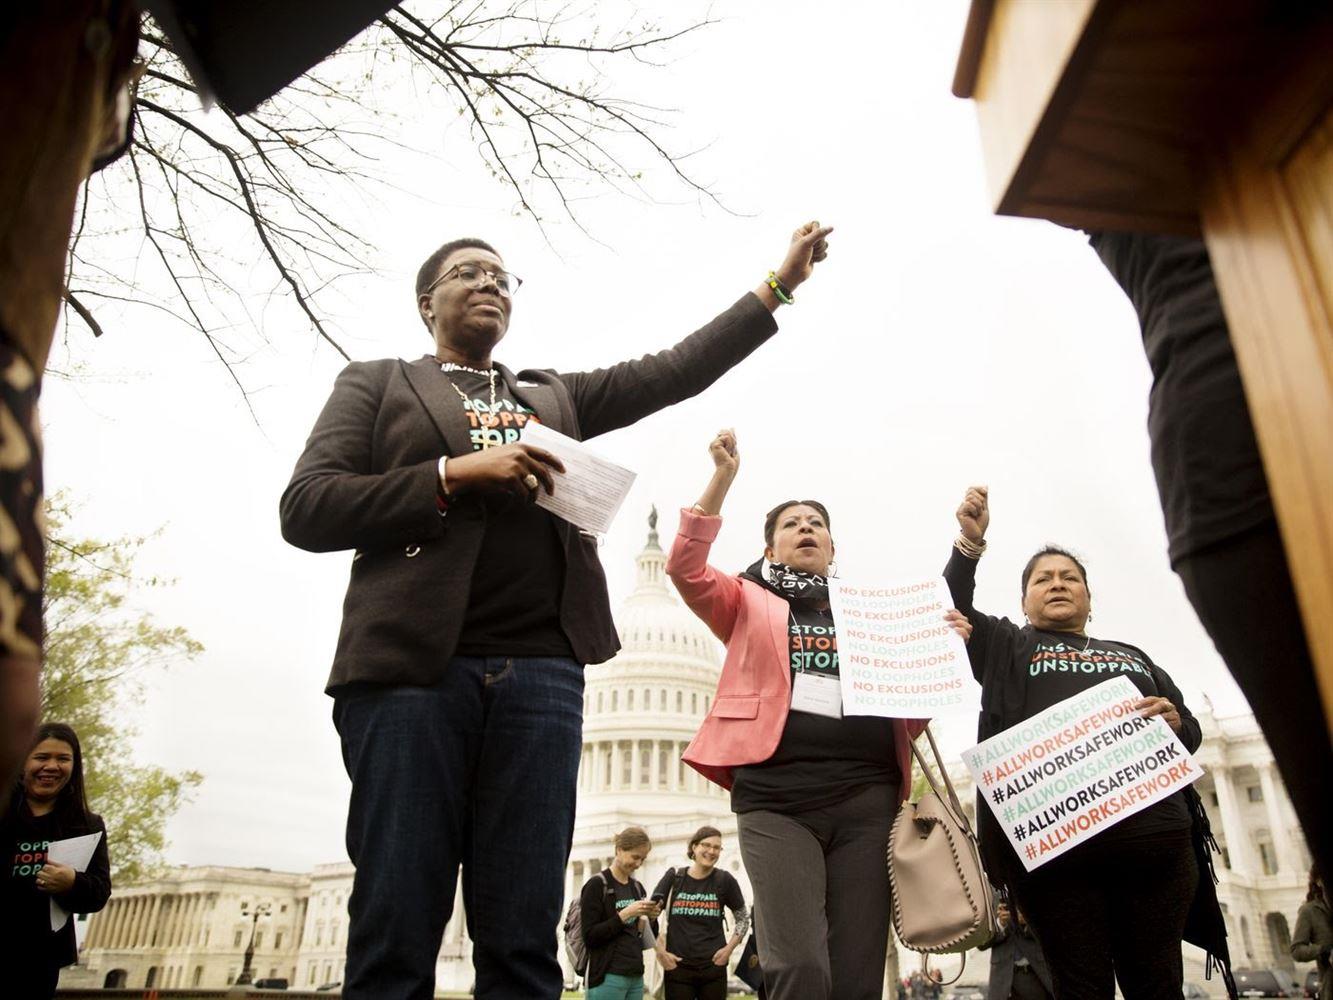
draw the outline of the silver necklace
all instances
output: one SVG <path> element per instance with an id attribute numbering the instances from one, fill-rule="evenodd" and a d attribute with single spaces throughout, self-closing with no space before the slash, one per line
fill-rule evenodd
<path id="1" fill-rule="evenodd" d="M 1085 637 L 1085 646 L 1080 650 L 1062 642 L 1063 645 L 1081 659 L 1091 659 L 1090 654 L 1088 652 L 1091 640 L 1091 636 Z"/>
<path id="2" fill-rule="evenodd" d="M 484 417 L 476 411 L 475 403 L 450 379 L 445 378 L 461 400 L 465 410 L 471 410 L 477 417 L 479 427 L 484 430 L 494 427 L 498 422 L 495 412 L 497 407 L 496 384 L 496 372 L 494 368 L 484 372 L 446 362 L 442 367 L 442 371 L 461 370 L 488 377 L 489 385 L 489 411 Z M 480 444 L 481 450 L 485 450 L 493 445 L 488 436 L 483 436 Z"/>

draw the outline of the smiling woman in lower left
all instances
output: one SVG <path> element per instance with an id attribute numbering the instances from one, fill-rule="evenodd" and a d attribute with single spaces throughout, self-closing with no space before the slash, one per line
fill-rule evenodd
<path id="1" fill-rule="evenodd" d="M 53 932 L 50 902 L 55 901 L 68 915 L 101 911 L 111 893 L 109 861 L 103 820 L 88 809 L 84 786 L 82 751 L 75 731 L 61 722 L 40 725 L 0 822 L 0 847 L 4 852 L 4 868 L 0 875 L 0 959 L 5 995 L 28 1000 L 46 1000 L 54 995 L 61 968 L 77 961 L 77 945 L 73 915 Z M 50 842 L 101 832 L 101 836 L 85 872 L 46 859 Z"/>

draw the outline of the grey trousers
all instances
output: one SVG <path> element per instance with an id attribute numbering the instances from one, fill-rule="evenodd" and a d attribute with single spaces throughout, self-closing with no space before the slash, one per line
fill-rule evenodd
<path id="1" fill-rule="evenodd" d="M 861 790 L 842 802 L 797 814 L 757 811 L 738 814 L 738 832 L 743 860 L 754 890 L 755 931 L 767 995 L 772 1000 L 881 1000 L 891 911 L 886 845 L 898 802 L 898 785 L 874 785 Z"/>

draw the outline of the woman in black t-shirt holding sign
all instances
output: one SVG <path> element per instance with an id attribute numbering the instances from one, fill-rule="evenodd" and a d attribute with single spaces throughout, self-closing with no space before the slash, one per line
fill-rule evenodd
<path id="1" fill-rule="evenodd" d="M 1186 788 L 1130 816 L 1028 873 L 986 805 L 978 805 L 978 828 L 990 877 L 1009 887 L 1041 943 L 1059 1000 L 1112 1000 L 1117 979 L 1125 1000 L 1182 996 L 1182 937 L 1187 937 L 1226 963 L 1225 933 L 1211 880 L 1200 868 L 1209 862 L 1193 834 L 1196 821 L 1206 823 L 1192 788 Z M 1134 706 L 1144 717 L 1161 716 L 1190 752 L 1200 747 L 1201 729 L 1171 678 L 1140 649 L 1122 642 L 1096 638 L 1086 632 L 1092 609 L 1087 575 L 1078 558 L 1052 545 L 1037 552 L 1023 569 L 1021 589 L 1025 626 L 978 612 L 973 606 L 974 577 L 989 520 L 987 488 L 971 487 L 956 512 L 961 531 L 944 573 L 956 605 L 974 625 L 967 653 L 983 692 L 978 737 L 982 741 L 1114 676 L 1126 676 L 1144 696 Z"/>
<path id="2" fill-rule="evenodd" d="M 720 830 L 707 825 L 696 831 L 687 846 L 690 867 L 666 870 L 651 896 L 665 907 L 664 933 L 657 938 L 656 953 L 665 973 L 665 1000 L 726 1000 L 727 963 L 749 926 L 749 913 L 739 884 L 729 872 L 716 866 L 723 848 Z M 729 939 L 723 926 L 723 907 L 731 910 L 734 927 Z"/>

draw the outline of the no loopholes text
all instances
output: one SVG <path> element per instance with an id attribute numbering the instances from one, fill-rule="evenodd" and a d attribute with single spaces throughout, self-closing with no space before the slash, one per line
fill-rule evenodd
<path id="1" fill-rule="evenodd" d="M 872 707 L 889 708 L 893 710 L 889 717 L 904 717 L 911 718 L 943 708 L 966 703 L 963 691 L 954 692 L 924 695 L 899 695 L 877 694 L 869 696 L 863 694 L 858 697 L 857 704 L 862 709 Z M 844 715 L 870 714 L 862 711 L 844 708 Z"/>
<path id="2" fill-rule="evenodd" d="M 921 606 L 935 598 L 933 594 L 922 593 L 889 599 L 862 598 L 848 595 L 844 593 L 839 595 L 839 605 L 844 608 L 884 608 L 895 609 L 907 607 Z"/>
<path id="3" fill-rule="evenodd" d="M 864 642 L 858 643 L 857 647 L 860 652 L 876 655 L 884 655 L 896 657 L 911 657 L 942 653 L 950 648 L 947 640 L 936 640 L 938 641 L 919 643 L 899 648 L 868 643 Z M 846 635 L 851 636 L 850 632 Z"/>

